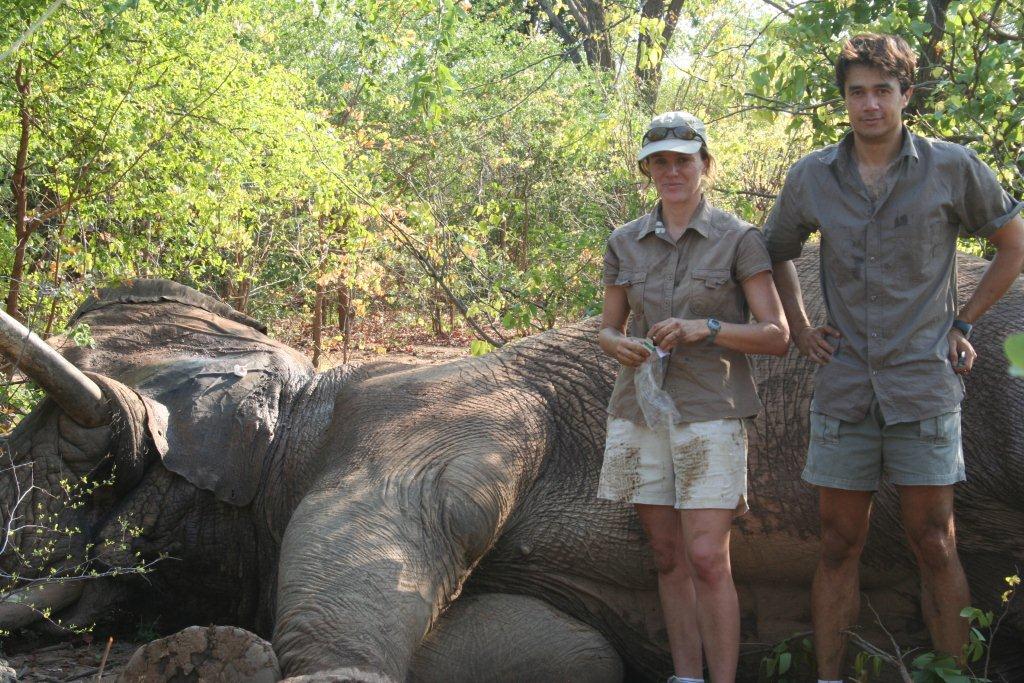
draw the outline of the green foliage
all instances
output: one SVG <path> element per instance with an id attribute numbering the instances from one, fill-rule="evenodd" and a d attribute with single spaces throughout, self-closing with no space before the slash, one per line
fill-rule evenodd
<path id="1" fill-rule="evenodd" d="M 473 327 L 472 336 L 497 346 L 510 337 L 600 312 L 602 254 L 608 231 L 649 209 L 655 196 L 638 175 L 634 155 L 648 113 L 629 73 L 574 64 L 535 4 L 435 0 L 296 3 L 287 0 L 65 1 L 47 17 L 51 2 L 28 0 L 0 18 L 0 46 L 19 46 L 0 65 L 0 155 L 18 158 L 24 109 L 32 120 L 27 151 L 28 238 L 21 296 L 21 309 L 38 311 L 40 332 L 55 330 L 84 295 L 115 280 L 160 276 L 188 283 L 266 321 L 298 317 L 310 323 L 318 291 L 325 325 L 340 307 L 359 324 L 374 309 L 400 310 L 410 320 L 431 320 L 436 333 L 449 332 L 456 315 Z M 912 3 L 807 2 L 779 19 L 752 0 L 686 3 L 671 45 L 651 44 L 638 63 L 663 65 L 657 109 L 689 108 L 709 123 L 711 149 L 720 163 L 711 201 L 757 224 L 762 221 L 789 165 L 813 144 L 830 140 L 842 127 L 842 114 L 821 49 L 861 26 L 914 30 L 924 10 Z M 951 4 L 939 86 L 928 90 L 916 122 L 923 131 L 972 144 L 1019 191 L 1011 157 L 1020 150 L 1018 55 L 1019 42 L 982 43 L 984 3 Z M 612 51 L 631 64 L 641 31 L 651 37 L 663 28 L 663 18 L 642 18 L 634 8 L 608 4 L 605 19 Z M 14 270 L 16 202 L 11 182 L 0 185 L 0 279 Z M 1016 10 L 1003 7 L 999 25 L 1012 29 Z M 14 76 L 19 67 L 28 89 L 19 89 Z"/>
<path id="2" fill-rule="evenodd" d="M 0 388 L 0 434 L 7 433 L 44 398 L 44 393 L 32 382 L 6 382 Z"/>
<path id="3" fill-rule="evenodd" d="M 881 655 L 862 650 L 855 657 L 854 662 L 852 676 L 857 683 L 866 683 L 873 678 L 877 678 L 880 674 L 885 661 Z"/>
<path id="4" fill-rule="evenodd" d="M 995 617 L 993 612 L 985 611 L 972 607 L 967 607 L 961 611 L 960 616 L 968 619 L 971 625 L 968 642 L 964 647 L 964 661 L 969 665 L 979 661 L 984 654 L 987 644 L 985 636 L 982 629 L 991 629 Z"/>
<path id="5" fill-rule="evenodd" d="M 155 618 L 148 620 L 140 618 L 135 630 L 133 641 L 137 642 L 146 643 L 151 642 L 159 637 L 158 624 L 160 618 Z"/>
<path id="6" fill-rule="evenodd" d="M 988 679 L 978 679 L 963 673 L 952 656 L 938 654 L 934 652 L 927 652 L 920 655 L 913 660 L 911 665 L 912 669 L 911 676 L 914 683 L 967 683 L 980 682 Z"/>
<path id="7" fill-rule="evenodd" d="M 996 635 L 1003 618 L 1007 615 L 1021 581 L 1019 572 L 1004 578 L 1006 588 L 1001 597 L 1001 612 L 986 611 L 973 607 L 965 607 L 959 615 L 969 621 L 968 641 L 964 646 L 961 659 L 963 666 L 952 656 L 928 650 L 918 655 L 907 666 L 903 659 L 909 655 L 900 651 L 886 652 L 852 632 L 848 632 L 852 641 L 861 647 L 854 660 L 850 678 L 858 683 L 865 683 L 880 676 L 884 665 L 900 668 L 901 677 L 908 677 L 916 683 L 989 683 L 988 672 L 990 656 L 990 646 Z M 777 682 L 810 680 L 815 669 L 813 646 L 810 638 L 797 635 L 780 642 L 761 660 L 759 680 Z"/>
<path id="8" fill-rule="evenodd" d="M 78 322 L 65 332 L 66 337 L 72 341 L 77 347 L 95 348 L 95 343 L 92 335 L 90 326 L 86 323 L 82 322 Z"/>
<path id="9" fill-rule="evenodd" d="M 833 142 L 846 130 L 842 97 L 835 87 L 832 62 L 842 41 L 853 34 L 870 31 L 902 34 L 920 55 L 916 93 L 908 110 L 908 121 L 918 132 L 970 146 L 997 171 L 1001 181 L 1017 196 L 1024 190 L 1024 126 L 1024 110 L 1019 105 L 1024 97 L 1024 42 L 1006 37 L 1020 34 L 1024 19 L 1021 6 L 993 0 L 960 0 L 949 3 L 940 30 L 928 16 L 932 4 L 915 0 L 852 2 L 845 0 L 826 0 L 796 5 L 790 14 L 771 24 L 756 53 L 757 67 L 751 74 L 752 93 L 765 107 L 762 116 L 771 121 L 779 110 L 794 114 L 793 127 L 810 124 L 816 144 Z"/>
<path id="10" fill-rule="evenodd" d="M 1008 336 L 1004 343 L 1005 352 L 1010 362 L 1010 374 L 1016 377 L 1024 377 L 1024 334 L 1017 334 Z"/>
<path id="11" fill-rule="evenodd" d="M 148 562 L 131 545 L 142 533 L 142 529 L 125 515 L 116 517 L 121 535 L 105 539 L 101 548 L 87 542 L 80 552 L 83 514 L 86 507 L 98 492 L 113 487 L 115 472 L 105 479 L 92 479 L 88 476 L 63 478 L 45 490 L 34 482 L 34 466 L 32 462 L 15 462 L 4 445 L 0 461 L 5 461 L 0 472 L 0 485 L 11 497 L 12 506 L 0 528 L 0 602 L 26 605 L 51 624 L 75 633 L 89 632 L 91 625 L 65 623 L 47 608 L 37 608 L 35 601 L 40 592 L 56 584 L 97 580 L 126 575 L 144 575 L 163 557 Z M 104 564 L 98 567 L 91 559 L 95 556 L 104 556 Z"/>
<path id="12" fill-rule="evenodd" d="M 762 658 L 760 666 L 759 680 L 764 682 L 781 683 L 793 683 L 806 680 L 811 676 L 815 669 L 812 641 L 808 636 L 796 635 L 780 642 L 772 648 L 769 654 Z"/>
<path id="13" fill-rule="evenodd" d="M 494 346 L 483 340 L 471 340 L 469 349 L 471 356 L 480 356 L 485 355 L 494 349 Z"/>

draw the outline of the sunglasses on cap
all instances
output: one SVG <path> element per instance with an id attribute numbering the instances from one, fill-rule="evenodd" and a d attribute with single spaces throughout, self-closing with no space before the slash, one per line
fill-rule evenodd
<path id="1" fill-rule="evenodd" d="M 672 127 L 656 127 L 649 130 L 645 133 L 642 139 L 642 145 L 660 141 L 670 137 L 681 140 L 686 141 L 700 140 L 705 143 L 703 138 L 689 125 L 680 125 Z"/>

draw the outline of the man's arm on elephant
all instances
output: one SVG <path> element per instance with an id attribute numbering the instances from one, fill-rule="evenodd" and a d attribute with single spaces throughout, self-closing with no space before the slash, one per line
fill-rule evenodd
<path id="1" fill-rule="evenodd" d="M 995 246 L 996 253 L 968 301 L 958 314 L 956 318 L 972 325 L 993 305 L 1001 298 L 1017 278 L 1024 266 L 1024 219 L 1018 214 L 989 236 L 987 240 Z M 973 346 L 965 339 L 962 333 L 954 328 L 949 334 L 949 360 L 958 373 L 965 373 L 970 371 L 976 356 Z M 958 365 L 959 353 L 964 353 L 964 364 Z"/>
<path id="2" fill-rule="evenodd" d="M 818 230 L 813 217 L 805 214 L 805 208 L 809 204 L 801 195 L 803 184 L 799 178 L 802 172 L 798 161 L 789 171 L 782 189 L 765 224 L 764 233 L 773 266 L 773 280 L 778 291 L 790 330 L 790 338 L 804 356 L 821 365 L 827 363 L 835 349 L 828 341 L 827 335 L 839 337 L 839 332 L 828 325 L 817 327 L 811 325 L 804 306 L 798 275 L 793 260 L 800 255 L 803 244 L 811 233 Z"/>
<path id="3" fill-rule="evenodd" d="M 806 313 L 796 267 L 792 260 L 773 263 L 773 279 L 777 288 L 791 333 L 791 338 L 801 354 L 822 366 L 830 360 L 835 348 L 828 340 L 828 336 L 840 337 L 839 331 L 828 325 L 812 326 Z"/>

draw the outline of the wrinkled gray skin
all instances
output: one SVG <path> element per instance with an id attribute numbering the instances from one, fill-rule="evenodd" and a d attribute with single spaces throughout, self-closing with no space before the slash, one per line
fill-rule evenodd
<path id="1" fill-rule="evenodd" d="M 148 558 L 169 553 L 147 581 L 114 579 L 93 583 L 61 600 L 64 620 L 87 623 L 118 605 L 146 605 L 162 614 L 164 627 L 217 623 L 243 625 L 271 639 L 286 676 L 334 671 L 335 680 L 617 680 L 626 676 L 657 681 L 670 669 L 657 600 L 654 564 L 629 506 L 595 500 L 607 403 L 617 366 L 597 349 L 595 319 L 536 336 L 485 356 L 425 368 L 379 363 L 315 373 L 304 357 L 261 334 L 258 324 L 203 296 L 171 283 L 142 282 L 82 307 L 77 319 L 89 323 L 98 346 L 66 353 L 79 367 L 118 380 L 148 399 L 134 432 L 146 435 L 150 451 L 121 457 L 116 488 L 100 493 L 75 519 L 87 533 L 69 552 L 83 558 L 87 540 L 97 568 L 126 561 L 107 540 L 118 537 L 116 517 L 127 513 L 145 530 L 132 546 Z M 808 589 L 816 559 L 816 496 L 798 477 L 805 454 L 812 367 L 794 355 L 756 361 L 765 412 L 750 429 L 750 512 L 735 524 L 733 568 L 742 599 L 744 642 L 771 642 L 809 628 Z M 994 608 L 1006 575 L 1024 563 L 1024 382 L 1008 378 L 1001 340 L 1024 321 L 1024 288 L 1018 283 L 975 329 L 980 359 L 969 380 L 964 413 L 964 444 L 969 480 L 957 493 L 960 550 L 977 605 Z M 864 556 L 863 590 L 887 627 L 908 643 L 925 636 L 917 602 L 916 570 L 902 538 L 893 491 L 878 495 L 870 541 Z M 112 446 L 111 430 L 80 430 L 47 400 L 9 438 L 16 461 L 34 458 L 36 483 L 88 472 Z M 1002 658 L 1012 671 L 1024 659 L 1022 611 L 1016 606 L 1003 626 Z M 813 247 L 799 264 L 811 319 L 823 320 Z M 960 289 L 971 292 L 984 262 L 961 257 Z M 0 495 L 6 514 L 12 489 L 6 481 Z M 860 621 L 869 628 L 874 620 L 866 606 Z M 16 539 L 26 551 L 34 540 Z"/>

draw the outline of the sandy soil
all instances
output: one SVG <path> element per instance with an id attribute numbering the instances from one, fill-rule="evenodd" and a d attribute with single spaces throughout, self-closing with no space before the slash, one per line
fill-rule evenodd
<path id="1" fill-rule="evenodd" d="M 20 654 L 13 655 L 6 658 L 9 666 L 15 670 L 19 683 L 48 683 L 78 681 L 114 681 L 139 644 L 127 642 L 113 642 L 104 665 L 103 658 L 108 643 L 105 639 L 97 638 L 84 641 L 58 643 Z"/>

